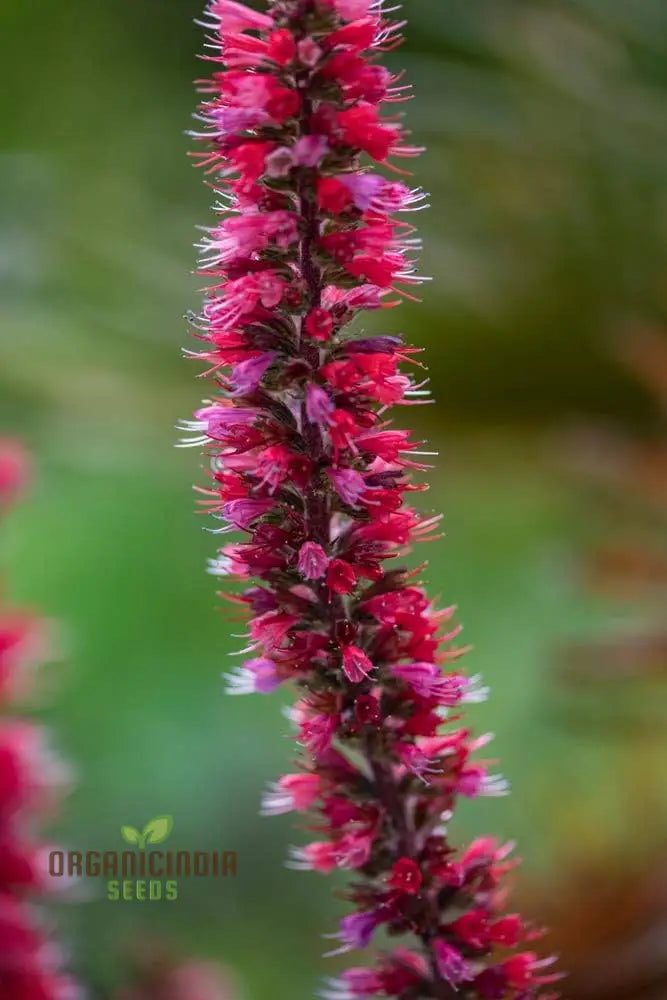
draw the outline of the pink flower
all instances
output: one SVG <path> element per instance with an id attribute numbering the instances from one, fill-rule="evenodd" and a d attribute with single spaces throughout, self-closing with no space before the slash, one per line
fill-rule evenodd
<path id="1" fill-rule="evenodd" d="M 3 507 L 15 502 L 23 492 L 29 483 L 32 473 L 31 463 L 28 454 L 19 442 L 12 439 L 0 439 L 0 512 Z"/>
<path id="2" fill-rule="evenodd" d="M 309 773 L 296 773 L 282 776 L 272 787 L 262 801 L 262 815 L 275 815 L 292 811 L 306 811 L 312 808 L 320 793 L 320 779 L 317 774 Z"/>
<path id="3" fill-rule="evenodd" d="M 412 773 L 424 781 L 426 776 L 435 770 L 433 766 L 436 758 L 418 745 L 414 743 L 404 743 L 397 746 L 396 751 L 398 757 L 402 764 Z"/>
<path id="4" fill-rule="evenodd" d="M 277 674 L 275 663 L 267 658 L 261 657 L 246 661 L 238 671 L 224 675 L 228 683 L 227 692 L 233 694 L 264 693 L 271 693 L 280 685 L 281 680 Z"/>
<path id="5" fill-rule="evenodd" d="M 318 135 L 307 135 L 298 140 L 294 147 L 294 160 L 298 165 L 308 167 L 316 167 L 329 151 L 329 144 L 326 136 Z"/>
<path id="6" fill-rule="evenodd" d="M 248 431 L 261 415 L 259 411 L 252 409 L 247 409 L 215 407 L 209 407 L 195 413 L 195 417 L 204 419 L 204 426 L 209 437 L 214 440 L 233 442 L 238 435 Z"/>
<path id="7" fill-rule="evenodd" d="M 437 939 L 433 946 L 440 975 L 451 985 L 455 987 L 461 983 L 472 978 L 473 973 L 469 964 L 464 958 L 459 950 L 441 939 Z"/>
<path id="8" fill-rule="evenodd" d="M 300 62 L 305 66 L 309 68 L 314 68 L 322 57 L 322 49 L 310 38 L 305 38 L 300 40 L 297 46 L 298 57 Z"/>
<path id="9" fill-rule="evenodd" d="M 355 470 L 350 468 L 335 468 L 327 471 L 337 492 L 344 503 L 354 506 L 365 491 L 367 487 L 363 476 Z"/>
<path id="10" fill-rule="evenodd" d="M 379 175 L 371 173 L 346 174 L 341 178 L 341 182 L 350 194 L 355 204 L 361 211 L 366 212 L 370 210 L 387 214 L 403 210 L 421 201 L 423 197 L 420 192 L 411 192 L 407 186 L 398 182 L 390 182 Z"/>
<path id="11" fill-rule="evenodd" d="M 381 921 L 380 916 L 375 912 L 370 911 L 351 914 L 341 919 L 339 932 L 337 936 L 342 943 L 341 952 L 354 949 L 365 948 L 369 945 L 375 929 Z"/>
<path id="12" fill-rule="evenodd" d="M 353 683 L 359 683 L 367 677 L 373 669 L 373 663 L 363 651 L 354 645 L 343 646 L 343 669 L 348 679 Z"/>
<path id="13" fill-rule="evenodd" d="M 468 683 L 468 678 L 456 675 L 443 675 L 437 665 L 429 663 L 410 663 L 412 664 L 396 665 L 391 668 L 393 675 L 406 682 L 422 697 L 434 697 L 441 705 L 454 706 L 461 701 Z"/>
<path id="14" fill-rule="evenodd" d="M 557 959 L 553 956 L 541 960 L 534 952 L 526 952 L 514 955 L 503 962 L 502 968 L 507 978 L 509 985 L 515 989 L 528 989 L 537 985 L 554 982 L 563 977 L 558 973 L 551 973 L 543 974 L 541 970 L 552 966 Z"/>
<path id="15" fill-rule="evenodd" d="M 285 445 L 272 445 L 258 453 L 256 470 L 262 484 L 268 486 L 272 493 L 287 477 L 293 455 Z"/>
<path id="16" fill-rule="evenodd" d="M 313 842 L 301 848 L 297 848 L 292 851 L 292 858 L 288 866 L 304 870 L 314 870 L 324 874 L 329 873 L 337 868 L 336 847 L 330 842 Z"/>
<path id="17" fill-rule="evenodd" d="M 299 571 L 304 578 L 310 580 L 320 579 L 325 574 L 328 564 L 328 560 L 325 551 L 319 544 L 312 542 L 305 542 L 299 551 L 298 564 Z"/>
<path id="18" fill-rule="evenodd" d="M 0 706 L 6 701 L 14 701 L 25 696 L 32 688 L 34 671 L 49 655 L 49 637 L 47 623 L 27 613 L 0 609 Z"/>
<path id="19" fill-rule="evenodd" d="M 225 519 L 233 523 L 237 528 L 248 529 L 254 521 L 261 517 L 274 507 L 274 502 L 270 499 L 255 499 L 245 498 L 231 501 L 223 505 L 223 514 Z"/>
<path id="20" fill-rule="evenodd" d="M 311 422 L 318 425 L 322 429 L 326 429 L 329 423 L 329 418 L 334 408 L 334 406 L 329 395 L 319 386 L 312 384 L 307 387 L 306 394 L 306 415 Z"/>
<path id="21" fill-rule="evenodd" d="M 277 612 L 269 612 L 253 619 L 250 625 L 250 633 L 253 640 L 264 647 L 267 652 L 274 652 L 283 642 L 289 631 L 296 623 L 298 619 L 294 615 Z"/>
<path id="22" fill-rule="evenodd" d="M 203 239 L 201 244 L 202 254 L 201 264 L 203 268 L 210 269 L 223 264 L 232 265 L 274 244 L 284 249 L 296 242 L 298 237 L 296 223 L 292 214 L 284 210 L 264 213 L 255 212 L 227 219 L 218 227 L 210 231 L 210 236 Z"/>
<path id="23" fill-rule="evenodd" d="M 374 971 L 367 968 L 360 967 L 358 968 L 351 968 L 343 972 L 339 980 L 330 980 L 328 990 L 321 993 L 324 1000 L 354 1000 L 371 997 L 381 993 L 383 985 L 381 976 Z"/>
<path id="24" fill-rule="evenodd" d="M 508 782 L 500 775 L 489 775 L 485 766 L 481 764 L 472 764 L 461 771 L 456 784 L 456 792 L 470 798 L 485 796 L 498 797 L 508 794 L 509 790 Z"/>
<path id="25" fill-rule="evenodd" d="M 219 30 L 223 33 L 231 33 L 252 30 L 264 30 L 272 27 L 273 21 L 268 15 L 264 15 L 232 0 L 213 0 L 209 8 L 209 13 L 219 21 Z"/>
<path id="26" fill-rule="evenodd" d="M 266 158 L 265 167 L 267 175 L 275 178 L 286 177 L 295 164 L 294 152 L 290 147 L 282 146 L 271 151 Z"/>
<path id="27" fill-rule="evenodd" d="M 352 20 L 363 17 L 367 15 L 374 0 L 332 0 L 333 6 L 340 17 L 346 20 Z"/>
<path id="28" fill-rule="evenodd" d="M 301 739 L 311 755 L 315 758 L 322 757 L 331 746 L 338 724 L 337 716 L 318 714 L 303 722 L 301 726 Z"/>
<path id="29" fill-rule="evenodd" d="M 356 869 L 361 868 L 367 864 L 370 858 L 374 840 L 373 833 L 363 833 L 351 832 L 343 836 L 336 845 L 336 860 L 338 867 L 348 869 Z"/>

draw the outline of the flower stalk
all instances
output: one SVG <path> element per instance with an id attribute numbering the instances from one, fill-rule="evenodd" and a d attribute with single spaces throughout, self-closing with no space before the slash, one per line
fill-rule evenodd
<path id="1" fill-rule="evenodd" d="M 486 696 L 479 680 L 460 671 L 454 608 L 436 609 L 418 581 L 424 567 L 411 571 L 399 562 L 415 542 L 436 539 L 439 518 L 419 516 L 406 497 L 426 488 L 411 476 L 428 468 L 419 445 L 385 418 L 389 407 L 429 401 L 415 351 L 398 336 L 363 336 L 352 324 L 362 311 L 394 307 L 421 281 L 414 268 L 418 241 L 404 215 L 424 207 L 424 192 L 378 171 L 421 152 L 410 143 L 400 115 L 381 116 L 381 107 L 406 101 L 410 90 L 379 63 L 379 56 L 400 44 L 400 29 L 380 0 L 273 0 L 262 13 L 230 0 L 211 0 L 205 25 L 212 76 L 203 82 L 197 137 L 207 148 L 196 156 L 218 197 L 220 218 L 202 237 L 200 270 L 210 283 L 193 331 L 216 394 L 184 426 L 211 455 L 210 484 L 200 491 L 202 508 L 214 517 L 216 533 L 242 532 L 242 540 L 222 545 L 210 572 L 242 581 L 241 594 L 224 596 L 242 606 L 249 617 L 249 659 L 227 679 L 232 693 L 269 692 L 292 680 L 301 694 L 292 712 L 299 747 L 298 770 L 279 779 L 264 798 L 264 814 L 293 811 L 314 816 L 321 839 L 293 851 L 292 866 L 325 872 L 342 867 L 355 876 L 347 896 L 354 909 L 340 921 L 337 952 L 367 947 L 380 926 L 402 944 L 330 982 L 323 996 L 343 1000 L 380 995 L 404 1000 L 468 998 L 529 1000 L 559 977 L 529 946 L 540 933 L 504 907 L 504 882 L 511 847 L 482 837 L 461 851 L 450 843 L 446 825 L 460 796 L 504 795 L 508 785 L 475 756 L 490 737 L 474 737 L 461 722 L 461 706 Z"/>

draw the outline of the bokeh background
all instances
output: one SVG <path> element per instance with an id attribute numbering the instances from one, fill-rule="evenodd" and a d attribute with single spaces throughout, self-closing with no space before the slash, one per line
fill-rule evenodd
<path id="1" fill-rule="evenodd" d="M 485 831 L 518 839 L 524 863 L 515 892 L 525 909 L 554 927 L 552 942 L 573 972 L 567 995 L 595 1000 L 667 997 L 667 631 L 664 626 L 667 570 L 667 255 L 667 5 L 661 0 L 405 0 L 409 43 L 392 61 L 405 66 L 418 94 L 407 119 L 428 151 L 416 168 L 433 208 L 422 216 L 425 272 L 435 276 L 421 304 L 369 318 L 368 328 L 408 331 L 410 342 L 425 346 L 437 405 L 401 411 L 441 454 L 424 507 L 445 511 L 447 538 L 428 552 L 431 589 L 459 607 L 474 667 L 493 688 L 493 699 L 475 712 L 477 725 L 497 732 L 497 750 L 514 790 L 510 798 L 465 804 L 455 824 L 460 838 Z M 5 528 L 0 550 L 14 600 L 40 607 L 59 622 L 64 658 L 57 697 L 45 715 L 79 777 L 53 834 L 76 849 L 118 849 L 120 825 L 172 813 L 174 848 L 222 847 L 240 852 L 236 880 L 184 883 L 177 904 L 113 904 L 81 890 L 56 910 L 74 967 L 100 999 L 125 983 L 138 954 L 159 942 L 171 953 L 217 958 L 228 967 L 246 999 L 308 997 L 337 963 L 320 957 L 340 910 L 328 880 L 282 867 L 293 832 L 289 819 L 263 820 L 256 814 L 261 789 L 292 757 L 282 695 L 248 700 L 224 698 L 220 676 L 238 646 L 203 567 L 215 544 L 194 514 L 190 483 L 199 477 L 199 456 L 174 449 L 174 423 L 196 406 L 204 389 L 180 351 L 188 337 L 181 315 L 198 301 L 193 267 L 195 224 L 208 222 L 208 195 L 186 157 L 199 36 L 197 0 L 3 0 L 0 165 L 0 429 L 27 441 L 40 469 L 33 495 Z"/>

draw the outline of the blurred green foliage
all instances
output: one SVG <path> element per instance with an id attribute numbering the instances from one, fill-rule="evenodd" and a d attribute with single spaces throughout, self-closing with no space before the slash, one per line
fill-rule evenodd
<path id="1" fill-rule="evenodd" d="M 280 709 L 285 697 L 226 700 L 218 677 L 239 645 L 202 569 L 215 544 L 192 514 L 188 483 L 200 475 L 193 454 L 173 452 L 173 424 L 199 402 L 195 368 L 178 354 L 187 337 L 180 315 L 198 299 L 192 278 L 194 225 L 208 220 L 208 195 L 185 158 L 200 35 L 191 23 L 198 4 L 134 0 L 52 3 L 4 0 L 0 17 L 3 54 L 0 269 L 0 428 L 26 438 L 41 467 L 35 498 L 14 516 L 2 550 L 16 599 L 40 606 L 62 623 L 67 670 L 57 704 L 47 714 L 80 775 L 55 834 L 75 848 L 118 849 L 120 826 L 167 812 L 175 817 L 174 846 L 238 849 L 240 875 L 232 881 L 186 885 L 177 904 L 113 904 L 93 897 L 60 909 L 77 967 L 101 992 L 123 977 L 122 952 L 141 936 L 166 935 L 184 950 L 219 956 L 236 969 L 249 997 L 310 995 L 324 970 L 317 930 L 332 931 L 338 906 L 330 897 L 330 881 L 283 870 L 291 821 L 258 819 L 261 786 L 280 772 L 292 753 Z M 493 687 L 494 698 L 475 713 L 480 726 L 492 728 L 514 796 L 465 806 L 458 821 L 461 836 L 487 831 L 520 838 L 527 885 L 554 892 L 568 859 L 606 850 L 649 856 L 665 841 L 667 798 L 659 763 L 666 746 L 657 699 L 647 688 L 614 686 L 564 694 L 549 673 L 551 642 L 623 626 L 574 587 L 569 553 L 589 532 L 596 513 L 561 474 L 555 438 L 544 430 L 583 413 L 645 426 L 653 420 L 651 405 L 606 350 L 609 341 L 628 320 L 665 320 L 667 8 L 661 0 L 407 0 L 408 44 L 394 59 L 417 85 L 408 120 L 429 151 L 416 168 L 416 180 L 431 192 L 432 211 L 419 217 L 425 241 L 424 271 L 436 276 L 422 303 L 369 319 L 368 326 L 409 330 L 409 341 L 426 347 L 437 406 L 404 412 L 442 453 L 427 507 L 446 510 L 447 540 L 433 550 L 428 575 L 433 591 L 459 603 L 475 665 Z M 638 830 L 628 797 L 652 820 Z"/>

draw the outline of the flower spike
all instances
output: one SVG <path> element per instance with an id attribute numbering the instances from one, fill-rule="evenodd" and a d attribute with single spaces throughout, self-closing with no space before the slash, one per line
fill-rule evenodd
<path id="1" fill-rule="evenodd" d="M 205 20 L 210 78 L 204 82 L 194 138 L 207 146 L 196 158 L 219 199 L 218 218 L 201 239 L 200 272 L 209 284 L 193 326 L 215 395 L 184 426 L 211 454 L 211 479 L 203 506 L 237 538 L 220 547 L 209 572 L 243 580 L 250 658 L 227 677 L 230 693 L 271 692 L 291 680 L 300 694 L 289 716 L 297 729 L 298 770 L 275 781 L 263 800 L 263 815 L 294 811 L 315 814 L 319 840 L 293 851 L 291 867 L 327 872 L 340 867 L 355 873 L 348 897 L 353 909 L 341 920 L 333 953 L 367 948 L 380 927 L 404 942 L 375 958 L 373 967 L 354 967 L 328 983 L 321 996 L 334 1000 L 373 997 L 508 1000 L 542 997 L 559 976 L 527 946 L 536 934 L 519 916 L 502 913 L 509 848 L 484 837 L 461 849 L 451 844 L 445 826 L 460 796 L 502 795 L 509 787 L 477 754 L 489 737 L 476 738 L 459 722 L 462 705 L 486 697 L 479 679 L 461 673 L 457 627 L 445 626 L 455 609 L 438 610 L 425 594 L 415 573 L 397 562 L 415 542 L 437 538 L 439 517 L 423 518 L 407 502 L 408 493 L 426 488 L 410 480 L 431 455 L 405 431 L 393 429 L 384 414 L 392 405 L 425 401 L 426 383 L 400 336 L 360 336 L 351 324 L 362 311 L 393 307 L 420 282 L 415 259 L 419 247 L 407 215 L 425 207 L 425 194 L 408 183 L 400 161 L 418 155 L 399 114 L 382 109 L 407 100 L 410 91 L 378 59 L 399 44 L 402 25 L 381 0 L 274 0 L 260 13 L 231 0 L 211 0 Z"/>

